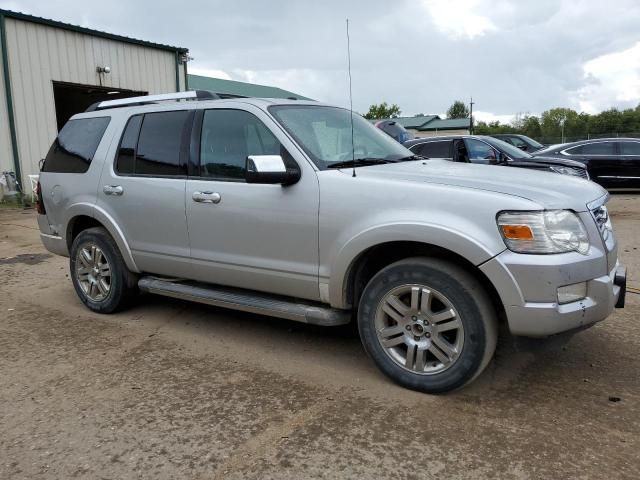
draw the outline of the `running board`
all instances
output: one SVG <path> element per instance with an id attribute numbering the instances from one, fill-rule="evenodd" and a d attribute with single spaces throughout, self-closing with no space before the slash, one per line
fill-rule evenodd
<path id="1" fill-rule="evenodd" d="M 246 290 L 223 287 L 202 283 L 180 282 L 152 277 L 143 277 L 138 281 L 139 290 L 146 292 L 236 310 L 275 317 L 311 324 L 325 326 L 335 326 L 348 324 L 352 318 L 349 311 L 335 309 L 318 304 L 305 303 L 284 297 L 278 297 Z"/>

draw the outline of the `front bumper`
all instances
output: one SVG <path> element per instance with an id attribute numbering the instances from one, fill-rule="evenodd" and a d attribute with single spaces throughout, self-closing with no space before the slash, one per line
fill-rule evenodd
<path id="1" fill-rule="evenodd" d="M 525 256 L 504 252 L 483 265 L 481 269 L 493 283 L 502 298 L 510 332 L 514 335 L 533 337 L 544 337 L 571 330 L 588 327 L 607 318 L 616 307 L 623 308 L 626 289 L 626 270 L 617 260 L 608 275 L 594 277 L 593 272 L 602 268 L 603 257 L 589 259 L 577 254 L 564 254 L 562 259 L 557 256 Z M 587 296 L 580 300 L 565 304 L 557 304 L 557 287 L 587 281 Z"/>

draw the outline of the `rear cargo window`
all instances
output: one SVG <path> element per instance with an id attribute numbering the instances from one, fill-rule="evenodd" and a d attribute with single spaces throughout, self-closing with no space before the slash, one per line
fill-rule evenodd
<path id="1" fill-rule="evenodd" d="M 44 172 L 75 173 L 86 173 L 97 148 L 110 121 L 110 117 L 94 117 L 90 118 L 71 120 L 67 122 L 52 145 L 45 159 L 42 170 Z"/>

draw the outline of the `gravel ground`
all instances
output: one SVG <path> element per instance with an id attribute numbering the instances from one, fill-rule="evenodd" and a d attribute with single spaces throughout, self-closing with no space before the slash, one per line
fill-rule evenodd
<path id="1" fill-rule="evenodd" d="M 142 297 L 134 309 L 106 317 L 90 313 L 77 299 L 68 276 L 68 260 L 50 255 L 40 245 L 34 212 L 2 209 L 0 217 L 0 478 L 172 479 L 177 478 L 209 479 L 392 478 L 397 479 L 464 478 L 537 479 L 544 478 L 637 479 L 640 471 L 640 295 L 628 294 L 627 307 L 598 325 L 573 337 L 565 346 L 550 340 L 525 349 L 507 337 L 500 341 L 496 358 L 481 378 L 465 390 L 443 396 L 429 396 L 401 389 L 382 376 L 365 355 L 357 338 L 336 331 L 151 296 Z M 610 203 L 623 261 L 629 267 L 629 284 L 640 288 L 640 242 L 640 196 L 616 194 Z"/>

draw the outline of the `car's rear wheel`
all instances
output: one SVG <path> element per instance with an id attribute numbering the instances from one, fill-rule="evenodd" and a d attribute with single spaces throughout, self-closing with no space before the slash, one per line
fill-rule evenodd
<path id="1" fill-rule="evenodd" d="M 104 228 L 97 227 L 81 231 L 73 242 L 70 254 L 70 273 L 75 290 L 82 302 L 93 311 L 101 313 L 112 313 L 126 306 L 137 291 L 136 282 L 137 278 L 127 268 L 115 242 Z"/>
<path id="2" fill-rule="evenodd" d="M 438 393 L 456 389 L 470 382 L 484 370 L 494 353 L 497 339 L 496 313 L 489 297 L 476 278 L 455 264 L 431 258 L 412 258 L 397 262 L 383 269 L 370 280 L 361 297 L 358 314 L 358 326 L 365 349 L 384 373 L 403 386 L 430 393 Z"/>

